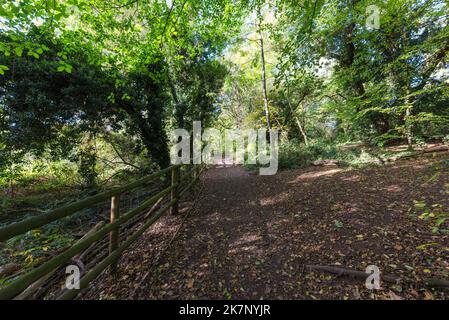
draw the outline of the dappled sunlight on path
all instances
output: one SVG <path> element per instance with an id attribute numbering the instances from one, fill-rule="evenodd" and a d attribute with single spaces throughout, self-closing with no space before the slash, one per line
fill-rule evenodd
<path id="1" fill-rule="evenodd" d="M 449 201 L 443 191 L 445 184 L 449 183 L 448 175 L 440 175 L 431 183 L 425 184 L 435 173 L 435 163 L 442 159 L 423 157 L 419 159 L 400 161 L 393 165 L 356 169 L 320 167 L 280 171 L 276 176 L 257 176 L 238 166 L 223 166 L 210 169 L 202 178 L 203 190 L 190 217 L 171 247 L 155 268 L 146 271 L 147 262 L 152 258 L 142 258 L 142 251 L 147 251 L 161 230 L 149 231 L 136 249 L 123 258 L 123 265 L 133 254 L 139 268 L 127 268 L 116 283 L 101 293 L 104 297 L 127 298 L 128 286 L 135 286 L 133 298 L 144 299 L 224 299 L 231 298 L 254 299 L 268 299 L 359 298 L 387 298 L 394 288 L 387 286 L 382 290 L 374 293 L 366 289 L 363 281 L 347 280 L 325 274 L 313 273 L 304 269 L 305 264 L 338 265 L 363 271 L 367 265 L 376 264 L 383 272 L 399 275 L 407 275 L 412 267 L 414 277 L 420 277 L 429 271 L 436 276 L 443 276 L 449 266 L 447 259 L 448 236 L 433 235 L 428 224 L 410 215 L 414 200 L 420 199 L 432 203 L 437 202 L 449 209 Z M 412 287 L 405 287 L 395 294 L 405 298 L 422 298 L 422 292 Z M 149 274 L 137 284 L 129 280 L 133 274 L 145 272 Z M 422 251 L 415 248 L 430 241 L 439 244 Z M 439 298 L 445 294 L 438 292 Z"/>

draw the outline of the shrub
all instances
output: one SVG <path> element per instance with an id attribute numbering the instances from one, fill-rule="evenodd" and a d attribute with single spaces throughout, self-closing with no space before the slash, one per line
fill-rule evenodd
<path id="1" fill-rule="evenodd" d="M 327 159 L 336 159 L 338 153 L 336 144 L 326 142 L 319 140 L 312 140 L 307 146 L 295 140 L 293 140 L 282 143 L 279 148 L 279 168 L 297 168 L 307 166 L 316 160 Z"/>

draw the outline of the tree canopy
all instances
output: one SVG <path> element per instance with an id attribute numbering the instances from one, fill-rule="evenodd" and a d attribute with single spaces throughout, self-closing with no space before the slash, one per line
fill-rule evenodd
<path id="1" fill-rule="evenodd" d="M 300 144 L 325 137 L 368 141 L 373 144 L 383 144 L 404 139 L 411 145 L 418 140 L 445 137 L 448 133 L 448 45 L 447 2 L 442 0 L 422 1 L 413 0 L 371 1 L 359 0 L 337 1 L 243 0 L 235 1 L 213 0 L 154 1 L 120 0 L 109 1 L 97 0 L 18 0 L 5 3 L 0 10 L 0 146 L 3 169 L 31 154 L 39 157 L 68 158 L 78 162 L 87 157 L 93 161 L 94 140 L 101 135 L 110 141 L 113 133 L 126 134 L 134 139 L 132 154 L 139 154 L 162 167 L 169 165 L 167 131 L 175 126 L 190 129 L 193 120 L 202 120 L 206 126 L 216 124 L 229 127 L 275 127 Z M 370 27 L 369 19 L 377 19 L 378 26 Z"/>

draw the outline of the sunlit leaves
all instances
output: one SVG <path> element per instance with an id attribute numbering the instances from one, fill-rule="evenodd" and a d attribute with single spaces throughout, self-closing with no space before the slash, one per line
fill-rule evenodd
<path id="1" fill-rule="evenodd" d="M 14 51 L 18 57 L 21 57 L 23 52 L 23 48 L 20 46 L 18 46 L 14 48 Z"/>
<path id="2" fill-rule="evenodd" d="M 10 70 L 9 69 L 8 67 L 4 65 L 0 65 L 0 75 L 3 75 L 6 70 Z"/>
<path id="3" fill-rule="evenodd" d="M 415 133 L 429 134 L 424 127 L 430 124 L 443 128 L 443 121 L 447 116 L 447 78 L 444 62 L 447 58 L 448 29 L 447 18 L 447 2 L 436 0 L 429 1 L 401 0 L 390 2 L 360 0 L 346 4 L 340 1 L 325 1 L 323 2 L 278 0 L 277 7 L 278 24 L 273 28 L 274 39 L 282 55 L 277 68 L 276 84 L 302 78 L 297 70 L 317 73 L 323 60 L 334 62 L 334 67 L 329 76 L 320 88 L 321 95 L 327 98 L 319 104 L 336 115 L 341 125 L 362 131 L 362 136 L 377 135 L 391 139 L 401 138 L 411 130 Z M 366 28 L 366 7 L 374 4 L 380 8 L 380 27 L 377 31 Z M 316 4 L 319 10 L 310 10 Z M 406 116 L 407 110 L 412 112 Z"/>
<path id="4" fill-rule="evenodd" d="M 59 66 L 57 67 L 57 71 L 60 72 L 64 72 L 71 73 L 73 68 L 72 66 L 64 61 L 59 61 Z"/>

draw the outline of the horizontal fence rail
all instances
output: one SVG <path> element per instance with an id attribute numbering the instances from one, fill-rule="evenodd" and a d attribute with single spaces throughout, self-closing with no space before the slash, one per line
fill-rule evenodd
<path id="1" fill-rule="evenodd" d="M 170 208 L 172 214 L 178 214 L 178 200 L 189 191 L 198 179 L 206 166 L 191 166 L 174 165 L 126 185 L 106 191 L 96 195 L 34 217 L 15 223 L 0 228 L 0 243 L 17 236 L 46 225 L 62 218 L 70 216 L 81 210 L 94 206 L 106 200 L 111 200 L 110 215 L 110 220 L 108 224 L 100 225 L 98 229 L 88 233 L 64 251 L 40 265 L 14 279 L 6 286 L 0 289 L 0 299 L 11 299 L 16 297 L 41 281 L 48 278 L 57 270 L 93 246 L 98 245 L 102 255 L 91 265 L 89 270 L 85 270 L 80 280 L 80 289 L 64 289 L 55 296 L 56 299 L 73 299 L 93 280 L 104 270 L 109 266 L 112 273 L 116 271 L 116 264 L 123 252 L 127 249 L 153 224 Z M 157 193 L 150 196 L 133 208 L 122 215 L 120 211 L 120 196 L 137 188 L 144 187 L 150 182 L 165 176 L 169 177 L 170 184 L 160 187 Z M 100 241 L 108 241 L 110 245 L 99 246 Z M 161 202 L 168 197 L 166 203 Z M 122 237 L 124 242 L 120 243 Z"/>
<path id="2" fill-rule="evenodd" d="M 110 198 L 114 196 L 133 189 L 160 177 L 166 173 L 171 171 L 178 166 L 172 166 L 143 178 L 127 185 L 110 190 L 69 205 L 56 209 L 44 214 L 24 220 L 20 222 L 11 224 L 4 227 L 0 228 L 0 243 L 11 238 L 42 226 L 72 214 L 82 209 Z"/>

